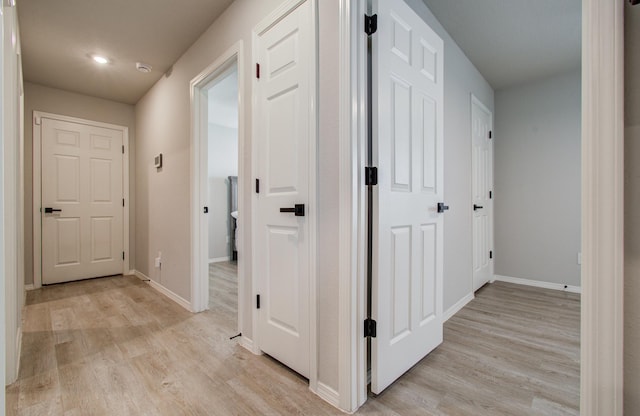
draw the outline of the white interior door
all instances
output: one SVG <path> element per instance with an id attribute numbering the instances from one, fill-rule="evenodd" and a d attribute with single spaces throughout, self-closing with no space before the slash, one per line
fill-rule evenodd
<path id="1" fill-rule="evenodd" d="M 378 30 L 373 36 L 373 83 L 374 127 L 373 160 L 378 169 L 379 184 L 374 194 L 372 318 L 377 321 L 377 335 L 371 342 L 372 392 L 379 393 L 442 342 L 443 222 L 443 214 L 438 212 L 437 206 L 443 199 L 443 42 L 433 30 L 401 0 L 378 1 Z"/>
<path id="2" fill-rule="evenodd" d="M 310 206 L 313 175 L 315 168 L 315 134 L 312 119 L 315 91 L 314 65 L 315 43 L 314 25 L 312 21 L 312 2 L 306 1 L 282 19 L 257 36 L 257 48 L 260 70 L 256 85 L 257 137 L 257 177 L 259 181 L 259 192 L 257 196 L 257 227 L 255 245 L 258 284 L 257 291 L 260 297 L 260 307 L 258 311 L 258 341 L 260 350 L 272 356 L 302 375 L 309 377 L 310 363 L 310 288 L 312 239 L 309 215 L 314 215 Z M 304 212 L 286 212 L 296 207 L 304 207 Z"/>
<path id="3" fill-rule="evenodd" d="M 493 279 L 493 256 L 492 249 L 493 227 L 493 201 L 492 197 L 493 175 L 493 151 L 491 135 L 492 125 L 492 115 L 488 109 L 472 96 L 471 118 L 472 126 L 472 170 L 473 230 L 473 282 L 474 292 Z"/>
<path id="4" fill-rule="evenodd" d="M 42 182 L 42 207 L 41 211 L 42 231 L 42 284 L 50 284 L 123 273 L 123 156 L 122 152 L 123 138 L 122 131 L 65 121 L 42 118 L 42 164 L 41 168 Z"/>

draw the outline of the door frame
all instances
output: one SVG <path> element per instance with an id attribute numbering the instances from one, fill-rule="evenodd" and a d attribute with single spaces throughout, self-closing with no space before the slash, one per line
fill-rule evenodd
<path id="1" fill-rule="evenodd" d="M 311 60 L 309 77 L 313 80 L 310 86 L 310 100 L 312 104 L 309 116 L 309 130 L 311 141 L 308 158 L 309 162 L 309 198 L 308 203 L 309 209 L 306 215 L 309 228 L 309 328 L 310 358 L 309 387 L 314 393 L 321 394 L 329 388 L 318 382 L 318 341 L 317 258 L 317 221 L 318 203 L 317 199 L 318 161 L 318 96 L 318 23 L 317 0 L 287 0 L 256 25 L 252 31 L 252 62 L 259 63 L 258 47 L 260 34 L 265 32 L 307 1 L 311 3 L 311 19 L 313 23 L 312 29 L 314 44 L 314 52 L 311 56 Z M 253 320 L 253 353 L 262 354 L 259 348 L 258 321 L 254 302 L 252 302 Z M 259 79 L 252 73 L 252 105 L 255 110 L 258 104 L 257 84 Z M 252 116 L 252 137 L 254 141 L 259 136 L 257 111 L 253 111 Z M 254 179 L 258 169 L 258 157 L 257 146 L 253 145 L 252 150 L 252 170 Z M 260 280 L 256 271 L 252 275 L 252 299 L 256 299 Z M 256 251 L 257 247 L 253 244 L 252 251 L 252 270 L 258 271 Z M 253 209 L 251 217 L 253 225 L 258 225 L 257 209 Z M 252 191 L 252 206 L 256 208 L 258 201 L 257 194 Z M 252 227 L 252 241 L 257 241 L 257 226 Z"/>
<path id="2" fill-rule="evenodd" d="M 121 131 L 123 135 L 124 152 L 122 156 L 123 160 L 123 197 L 127 203 L 123 213 L 123 248 L 125 255 L 122 272 L 123 276 L 130 273 L 130 240 L 129 236 L 130 222 L 130 212 L 129 159 L 129 131 L 128 127 L 69 116 L 39 111 L 33 111 L 32 121 L 33 125 L 33 202 L 32 210 L 33 234 L 33 267 L 34 273 L 33 280 L 35 289 L 42 287 L 42 227 L 41 213 L 42 155 L 42 133 L 41 122 L 42 118 L 46 118 L 61 121 L 98 127 Z"/>
<path id="3" fill-rule="evenodd" d="M 191 113 L 191 240 L 191 311 L 197 313 L 208 309 L 209 297 L 209 279 L 208 232 L 201 230 L 208 230 L 208 215 L 203 213 L 203 207 L 209 205 L 207 184 L 208 170 L 208 123 L 206 115 L 202 115 L 202 110 L 206 108 L 203 95 L 210 83 L 223 74 L 235 64 L 238 72 L 238 213 L 238 222 L 246 228 L 248 217 L 245 207 L 244 192 L 247 176 L 245 172 L 244 152 L 245 146 L 245 104 L 243 42 L 239 40 L 190 81 Z M 238 297 L 237 326 L 238 332 L 243 333 L 243 313 L 245 302 L 244 290 L 245 282 L 245 254 L 239 254 L 237 262 L 238 266 Z M 237 240 L 238 253 L 245 253 L 245 247 L 251 247 L 252 242 L 244 243 L 246 233 L 242 232 L 241 238 Z M 245 345 L 246 340 L 243 334 L 240 342 Z"/>
<path id="4" fill-rule="evenodd" d="M 494 131 L 494 114 L 473 92 L 469 95 L 471 96 L 470 105 L 470 114 L 472 117 L 473 111 L 473 105 L 477 105 L 481 109 L 491 116 L 491 125 L 490 129 Z M 490 140 L 491 146 L 491 182 L 490 187 L 491 191 L 495 193 L 494 188 L 494 165 L 495 167 L 494 159 L 495 153 L 494 140 Z M 492 200 L 492 208 L 490 218 L 490 225 L 489 229 L 490 235 L 490 250 L 494 250 L 494 219 L 493 198 Z M 471 182 L 472 186 L 471 193 L 472 203 L 473 201 L 473 182 L 475 174 L 473 170 L 473 125 L 470 125 L 471 133 L 470 137 L 472 154 L 470 164 L 472 166 L 471 175 Z M 492 284 L 495 280 L 495 266 L 494 259 L 491 259 L 491 272 L 492 276 L 488 282 Z M 472 266 L 472 295 L 477 290 L 475 287 L 475 279 L 473 273 L 473 263 Z M 472 253 L 474 252 L 473 248 L 474 240 L 473 225 L 472 226 Z M 471 224 L 473 224 L 473 212 L 471 214 Z M 473 123 L 473 117 L 469 120 Z"/>
<path id="5" fill-rule="evenodd" d="M 623 285 L 624 281 L 623 242 L 623 226 L 624 92 L 623 85 L 624 73 L 623 2 L 602 2 L 598 0 L 582 0 L 582 230 L 581 373 L 581 414 L 588 416 L 603 414 L 622 415 L 623 361 Z M 340 50 L 339 55 L 340 101 L 339 200 L 340 214 L 339 311 L 339 398 L 341 410 L 353 412 L 366 401 L 366 365 L 362 323 L 364 319 L 364 283 L 363 254 L 365 249 L 363 193 L 364 186 L 362 145 L 366 142 L 364 82 L 367 78 L 363 68 L 366 56 L 363 52 L 366 42 L 363 30 L 362 16 L 367 10 L 364 0 L 340 0 Z"/>

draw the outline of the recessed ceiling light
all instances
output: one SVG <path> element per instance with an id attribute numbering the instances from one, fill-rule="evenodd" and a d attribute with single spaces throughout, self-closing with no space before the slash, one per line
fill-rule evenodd
<path id="1" fill-rule="evenodd" d="M 92 58 L 96 63 L 102 64 L 106 64 L 110 61 L 108 59 L 102 56 L 97 55 L 93 55 Z"/>

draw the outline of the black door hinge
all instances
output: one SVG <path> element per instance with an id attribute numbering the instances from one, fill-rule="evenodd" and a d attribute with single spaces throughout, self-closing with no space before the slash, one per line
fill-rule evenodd
<path id="1" fill-rule="evenodd" d="M 256 63 L 256 78 L 259 79 L 260 79 L 260 64 L 258 63 Z"/>
<path id="2" fill-rule="evenodd" d="M 492 199 L 492 191 L 489 191 L 489 199 Z"/>
<path id="3" fill-rule="evenodd" d="M 125 147 L 126 146 L 122 145 L 122 154 L 126 153 L 125 152 Z"/>
<path id="4" fill-rule="evenodd" d="M 365 185 L 378 185 L 378 172 L 377 167 L 365 167 Z"/>
<path id="5" fill-rule="evenodd" d="M 260 181 L 259 179 L 255 179 L 255 191 L 258 195 L 260 192 Z"/>
<path id="6" fill-rule="evenodd" d="M 260 294 L 256 295 L 256 308 L 259 309 L 260 309 L 260 295 L 258 295 Z"/>
<path id="7" fill-rule="evenodd" d="M 122 259 L 125 260 L 125 253 L 123 250 L 122 255 Z"/>
<path id="8" fill-rule="evenodd" d="M 375 14 L 371 16 L 365 15 L 365 32 L 369 37 L 377 31 L 377 14 Z"/>
<path id="9" fill-rule="evenodd" d="M 122 202 L 122 206 L 125 207 L 125 200 L 123 197 Z"/>
<path id="10" fill-rule="evenodd" d="M 210 209 L 206 206 L 204 207 L 203 208 L 203 212 L 204 214 L 208 214 L 209 210 Z"/>
<path id="11" fill-rule="evenodd" d="M 492 139 L 492 131 L 489 131 L 488 138 L 491 139 Z"/>
<path id="12" fill-rule="evenodd" d="M 377 323 L 374 319 L 369 318 L 364 321 L 364 336 L 367 337 L 375 338 L 377 335 Z"/>
<path id="13" fill-rule="evenodd" d="M 491 250 L 489 253 L 489 258 L 492 259 L 493 258 L 493 254 Z"/>

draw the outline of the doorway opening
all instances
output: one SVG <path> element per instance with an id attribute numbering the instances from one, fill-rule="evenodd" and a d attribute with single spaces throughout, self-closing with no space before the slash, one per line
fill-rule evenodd
<path id="1" fill-rule="evenodd" d="M 208 221 L 207 236 L 208 242 L 209 308 L 227 317 L 237 326 L 238 295 L 237 262 L 238 258 L 237 239 L 239 227 L 238 212 L 238 72 L 236 62 L 213 80 L 204 90 L 207 96 L 207 163 Z"/>
<path id="2" fill-rule="evenodd" d="M 245 254 L 242 235 L 245 215 L 242 195 L 244 176 L 243 151 L 244 147 L 242 99 L 243 95 L 242 72 L 242 44 L 239 42 L 227 51 L 195 78 L 191 81 L 192 113 L 192 265 L 192 312 L 199 312 L 209 309 L 222 319 L 228 327 L 230 336 L 242 331 L 242 319 L 244 264 Z"/>

